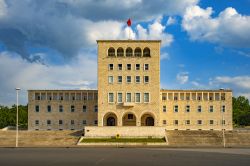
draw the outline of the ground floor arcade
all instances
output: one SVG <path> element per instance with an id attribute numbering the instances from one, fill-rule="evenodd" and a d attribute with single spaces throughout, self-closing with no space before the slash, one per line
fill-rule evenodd
<path id="1" fill-rule="evenodd" d="M 155 126 L 155 120 L 156 116 L 152 113 L 150 112 L 146 112 L 139 116 L 134 114 L 133 112 L 127 112 L 122 115 L 124 116 L 118 117 L 116 113 L 112 112 L 109 112 L 104 115 L 102 121 L 103 119 L 103 126 Z"/>

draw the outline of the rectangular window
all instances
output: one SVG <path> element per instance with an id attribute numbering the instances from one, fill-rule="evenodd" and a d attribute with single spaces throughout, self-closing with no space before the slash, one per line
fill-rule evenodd
<path id="1" fill-rule="evenodd" d="M 163 108 L 163 112 L 166 112 L 166 105 L 164 105 Z"/>
<path id="2" fill-rule="evenodd" d="M 71 125 L 74 125 L 75 124 L 74 120 L 71 120 Z"/>
<path id="3" fill-rule="evenodd" d="M 197 124 L 200 125 L 202 125 L 202 120 L 197 120 Z"/>
<path id="4" fill-rule="evenodd" d="M 166 120 L 163 120 L 163 125 L 166 125 Z"/>
<path id="5" fill-rule="evenodd" d="M 131 64 L 127 64 L 127 70 L 131 70 Z"/>
<path id="6" fill-rule="evenodd" d="M 94 107 L 94 112 L 98 112 L 98 106 L 96 104 Z"/>
<path id="7" fill-rule="evenodd" d="M 190 125 L 190 120 L 186 120 L 186 125 Z"/>
<path id="8" fill-rule="evenodd" d="M 47 120 L 47 125 L 51 125 L 51 120 Z"/>
<path id="9" fill-rule="evenodd" d="M 221 109 L 222 109 L 222 112 L 225 112 L 225 105 L 223 105 Z"/>
<path id="10" fill-rule="evenodd" d="M 37 125 L 39 125 L 39 120 L 35 120 L 35 125 L 39 126 Z"/>
<path id="11" fill-rule="evenodd" d="M 149 76 L 144 76 L 144 83 L 149 83 Z"/>
<path id="12" fill-rule="evenodd" d="M 186 112 L 190 112 L 190 106 L 188 104 L 186 107 Z"/>
<path id="13" fill-rule="evenodd" d="M 132 102 L 131 97 L 131 93 L 126 93 L 126 102 Z"/>
<path id="14" fill-rule="evenodd" d="M 122 70 L 122 64 L 118 64 L 118 70 Z"/>
<path id="15" fill-rule="evenodd" d="M 202 110 L 201 105 L 200 107 L 199 105 L 197 110 L 199 113 L 203 111 Z"/>
<path id="16" fill-rule="evenodd" d="M 131 76 L 127 76 L 127 83 L 131 83 Z"/>
<path id="17" fill-rule="evenodd" d="M 176 112 L 177 114 L 178 110 L 178 105 L 175 105 L 174 108 L 174 112 Z"/>
<path id="18" fill-rule="evenodd" d="M 39 105 L 36 105 L 35 107 L 35 111 L 37 112 L 41 111 L 39 109 Z"/>
<path id="19" fill-rule="evenodd" d="M 48 105 L 47 108 L 47 112 L 51 112 L 51 105 Z"/>
<path id="20" fill-rule="evenodd" d="M 108 83 L 111 84 L 112 84 L 114 80 L 113 81 L 113 76 L 108 76 Z"/>
<path id="21" fill-rule="evenodd" d="M 178 125 L 178 120 L 174 120 L 174 125 Z"/>
<path id="22" fill-rule="evenodd" d="M 149 93 L 144 93 L 144 103 L 148 103 L 149 101 Z"/>
<path id="23" fill-rule="evenodd" d="M 109 64 L 109 70 L 113 70 L 114 68 L 113 64 Z"/>
<path id="24" fill-rule="evenodd" d="M 140 83 L 140 76 L 135 76 L 136 83 Z"/>
<path id="25" fill-rule="evenodd" d="M 59 125 L 62 125 L 63 124 L 63 120 L 59 120 Z"/>
<path id="26" fill-rule="evenodd" d="M 85 105 L 83 105 L 83 112 L 87 112 L 87 106 Z"/>
<path id="27" fill-rule="evenodd" d="M 59 105 L 59 112 L 63 112 L 63 106 L 61 105 Z"/>
<path id="28" fill-rule="evenodd" d="M 75 110 L 75 106 L 73 105 L 71 105 L 71 112 L 74 112 Z"/>
<path id="29" fill-rule="evenodd" d="M 144 70 L 149 70 L 149 64 L 144 64 Z"/>
<path id="30" fill-rule="evenodd" d="M 118 103 L 122 103 L 122 93 L 119 92 L 117 95 L 117 101 Z"/>
<path id="31" fill-rule="evenodd" d="M 82 122 L 83 125 L 86 125 L 87 123 L 86 119 L 85 121 L 84 119 Z"/>
<path id="32" fill-rule="evenodd" d="M 118 76 L 118 83 L 122 83 L 122 76 Z"/>
<path id="33" fill-rule="evenodd" d="M 211 125 L 215 124 L 214 123 L 214 120 L 210 120 L 209 123 Z"/>
<path id="34" fill-rule="evenodd" d="M 210 106 L 209 108 L 209 112 L 213 112 L 213 106 Z"/>
<path id="35" fill-rule="evenodd" d="M 108 99 L 109 101 L 107 102 L 112 103 L 114 102 L 114 93 L 109 93 L 108 96 L 109 96 Z"/>
<path id="36" fill-rule="evenodd" d="M 136 70 L 140 70 L 140 64 L 136 64 Z"/>
<path id="37" fill-rule="evenodd" d="M 221 123 L 223 125 L 225 125 L 226 124 L 225 120 L 222 120 Z"/>
<path id="38" fill-rule="evenodd" d="M 97 125 L 98 123 L 97 119 L 96 121 L 95 119 L 94 124 Z"/>
<path id="39" fill-rule="evenodd" d="M 140 103 L 141 101 L 140 100 L 141 98 L 140 93 L 135 93 L 135 101 L 136 103 Z"/>

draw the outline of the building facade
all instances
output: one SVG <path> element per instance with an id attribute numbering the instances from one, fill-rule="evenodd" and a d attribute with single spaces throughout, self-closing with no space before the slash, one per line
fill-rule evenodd
<path id="1" fill-rule="evenodd" d="M 232 90 L 217 90 L 160 90 L 160 47 L 161 41 L 157 40 L 98 40 L 98 90 L 28 90 L 29 123 L 28 126 L 29 130 L 80 130 L 87 126 L 153 126 L 164 127 L 168 130 L 222 130 L 220 129 L 232 130 Z"/>

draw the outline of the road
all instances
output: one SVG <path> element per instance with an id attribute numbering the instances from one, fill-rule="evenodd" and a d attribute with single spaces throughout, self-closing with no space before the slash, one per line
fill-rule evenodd
<path id="1" fill-rule="evenodd" d="M 52 166 L 56 165 L 65 166 L 75 166 L 73 165 L 82 166 L 92 165 L 111 166 L 121 166 L 126 165 L 135 166 L 139 165 L 148 166 L 156 165 L 173 166 L 184 165 L 201 166 L 209 166 L 207 165 L 220 166 L 224 165 L 227 166 L 249 166 L 250 160 L 250 149 L 181 149 L 159 148 L 16 148 L 0 148 L 0 166 Z"/>

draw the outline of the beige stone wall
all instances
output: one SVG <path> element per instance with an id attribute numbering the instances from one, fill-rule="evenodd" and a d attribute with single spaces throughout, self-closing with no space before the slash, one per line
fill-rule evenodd
<path id="1" fill-rule="evenodd" d="M 107 137 L 116 136 L 117 134 L 121 137 L 146 137 L 150 136 L 155 137 L 165 137 L 165 129 L 164 127 L 148 126 L 139 126 L 141 127 L 133 126 L 128 127 L 124 126 L 120 127 L 121 126 L 107 126 L 89 127 L 89 126 L 85 128 L 85 137 Z"/>
<path id="2" fill-rule="evenodd" d="M 29 102 L 28 105 L 28 130 L 61 130 L 59 129 L 67 130 L 75 129 L 76 130 L 80 130 L 84 128 L 84 126 L 95 126 L 95 120 L 97 120 L 97 112 L 95 112 L 95 106 L 97 106 L 97 90 L 39 90 L 29 90 L 28 93 Z M 70 94 L 73 96 L 77 94 L 79 98 L 71 99 L 73 98 L 67 99 L 65 94 Z M 57 99 L 50 100 L 48 94 L 57 94 Z M 51 105 L 52 110 L 49 113 L 47 110 L 47 105 Z M 63 112 L 59 112 L 59 105 L 63 105 Z M 83 113 L 83 105 L 86 105 L 87 111 Z M 75 109 L 74 112 L 71 112 L 71 105 L 74 105 Z M 39 112 L 36 112 L 35 107 L 39 105 Z M 47 120 L 51 120 L 51 125 L 47 125 Z M 63 120 L 63 124 L 59 126 L 59 120 Z M 61 100 L 59 94 L 63 95 L 63 100 Z M 87 100 L 84 99 L 83 95 L 87 95 Z M 34 122 L 37 120 L 40 121 L 38 125 Z M 74 125 L 71 124 L 71 120 L 74 120 Z M 86 124 L 83 124 L 83 120 L 86 120 Z"/>
<path id="3" fill-rule="evenodd" d="M 29 97 L 28 112 L 28 126 L 29 130 L 49 130 L 47 129 L 55 130 L 64 129 L 68 130 L 73 129 L 79 130 L 84 128 L 84 126 L 94 126 L 98 119 L 98 126 L 107 126 L 107 118 L 114 117 L 116 126 L 144 126 L 147 118 L 154 117 L 154 126 L 162 126 L 169 130 L 200 130 L 222 130 L 220 129 L 232 130 L 232 90 L 160 90 L 160 41 L 156 40 L 97 40 L 98 48 L 98 92 L 95 90 L 28 90 Z M 135 57 L 134 50 L 140 47 L 142 51 L 147 46 L 150 50 L 151 57 Z M 117 57 L 117 52 L 112 56 L 108 56 L 108 49 L 112 47 L 116 51 L 121 47 L 124 51 L 124 57 Z M 126 57 L 126 48 L 131 47 L 133 51 L 132 57 Z M 108 103 L 108 93 L 114 93 L 114 103 Z M 126 93 L 132 93 L 132 100 L 130 103 L 126 102 Z M 135 93 L 141 93 L 141 100 L 139 103 L 135 102 Z M 143 93 L 149 93 L 149 102 L 145 104 Z M 117 97 L 117 93 L 122 93 L 122 102 L 118 104 Z M 143 76 L 149 76 L 149 83 L 144 83 Z M 113 76 L 113 83 L 108 83 L 108 76 Z M 126 76 L 131 76 L 131 83 L 126 83 Z M 135 83 L 135 76 L 140 76 L 140 83 Z M 71 105 L 75 105 L 75 112 L 70 112 Z M 144 64 L 149 64 L 149 70 L 144 70 Z M 52 108 L 52 112 L 46 112 L 49 104 Z M 178 105 L 178 113 L 174 112 L 174 105 Z M 63 105 L 64 111 L 59 112 L 59 105 Z M 122 76 L 122 83 L 118 83 L 118 76 Z M 87 112 L 83 112 L 83 105 L 87 105 Z M 186 105 L 190 105 L 190 112 L 186 112 Z M 128 118 L 128 114 L 134 114 L 133 120 Z M 131 70 L 126 69 L 126 64 L 131 64 Z M 40 111 L 36 113 L 35 108 L 39 104 Z M 113 64 L 113 71 L 109 70 L 109 64 Z M 93 110 L 96 105 L 98 105 L 98 113 Z M 122 70 L 118 70 L 118 64 L 122 64 Z M 202 112 L 197 112 L 198 106 L 201 106 Z M 213 112 L 209 112 L 209 106 L 213 106 Z M 136 70 L 136 64 L 140 64 L 140 69 Z M 47 120 L 51 120 L 51 125 L 47 125 Z M 59 126 L 59 120 L 63 120 L 63 124 Z M 222 106 L 225 106 L 225 113 L 222 112 Z M 178 120 L 178 125 L 173 124 L 175 120 Z M 40 121 L 38 125 L 34 124 L 36 120 Z M 202 120 L 202 124 L 197 124 L 198 120 Z M 163 106 L 166 106 L 166 112 L 163 111 Z M 71 125 L 71 120 L 74 120 L 74 125 Z M 188 119 L 191 124 L 185 124 Z M 225 120 L 225 125 L 222 125 L 222 120 Z M 83 124 L 83 120 L 86 120 L 86 124 Z M 213 120 L 213 124 L 210 124 L 210 120 Z"/>
<path id="4" fill-rule="evenodd" d="M 125 114 L 129 113 L 133 113 L 136 117 L 136 125 L 139 126 L 141 125 L 141 117 L 146 113 L 150 113 L 154 117 L 155 121 L 155 125 L 158 126 L 158 117 L 160 101 L 159 99 L 160 93 L 160 41 L 152 41 L 148 40 L 144 41 L 138 40 L 106 40 L 104 41 L 98 41 L 98 99 L 99 97 L 98 104 L 99 108 L 98 119 L 98 126 L 102 126 L 106 123 L 104 119 L 105 115 L 110 112 L 114 113 L 117 117 L 117 126 L 122 126 L 122 119 Z M 146 46 L 150 49 L 151 53 L 151 57 L 135 57 L 134 55 L 131 57 L 117 57 L 115 54 L 115 57 L 108 57 L 108 50 L 111 46 L 116 50 L 120 47 L 126 50 L 126 48 L 131 47 L 134 51 L 137 46 L 143 50 Z M 124 106 L 125 96 L 126 92 L 132 92 L 132 102 L 129 104 L 133 106 Z M 143 95 L 144 91 L 150 93 L 150 103 L 143 103 Z M 123 95 L 123 103 L 117 103 L 117 93 L 122 91 Z M 135 98 L 134 94 L 137 92 L 141 93 L 141 103 L 135 103 Z M 114 103 L 108 103 L 108 93 L 110 92 L 114 93 Z M 114 76 L 114 83 L 109 85 L 108 81 L 108 76 Z M 123 76 L 123 81 L 121 84 L 117 83 L 117 79 L 118 75 Z M 143 81 L 143 76 L 149 76 L 149 83 L 145 84 Z M 126 83 L 126 76 L 132 76 L 132 83 Z M 141 76 L 141 83 L 135 83 L 135 76 Z M 109 63 L 114 65 L 114 70 L 110 71 L 108 67 Z M 144 64 L 149 64 L 149 69 L 147 72 L 143 68 Z M 132 68 L 131 70 L 126 70 L 126 64 L 131 64 Z M 135 70 L 135 64 L 140 64 L 140 71 Z M 118 64 L 122 64 L 123 66 L 122 72 L 118 70 Z"/>
<path id="5" fill-rule="evenodd" d="M 232 113 L 232 91 L 228 90 L 209 90 L 211 91 L 201 90 L 198 91 L 194 90 L 161 90 L 161 98 L 160 121 L 161 121 L 160 126 L 165 126 L 167 130 L 172 130 L 176 129 L 181 130 L 188 130 L 186 129 L 195 130 L 211 130 L 209 129 L 218 130 L 224 129 L 229 130 L 233 130 Z M 189 93 L 196 94 L 196 99 L 192 99 L 188 100 L 184 98 L 180 98 L 180 94 L 184 94 L 184 96 L 188 96 Z M 206 100 L 205 94 L 213 95 L 212 100 Z M 174 106 L 178 104 L 178 112 L 174 112 Z M 186 107 L 188 104 L 190 107 L 190 112 L 186 112 Z M 213 112 L 209 112 L 209 106 L 213 106 Z M 178 120 L 178 125 L 174 125 L 174 120 Z M 225 107 L 225 112 L 222 112 L 222 108 L 223 104 Z M 175 94 L 176 100 L 173 99 L 171 94 Z M 197 124 L 198 119 L 202 121 L 202 124 Z M 198 112 L 198 106 L 201 106 L 201 112 Z M 163 111 L 163 106 L 166 106 L 166 112 Z M 186 120 L 190 120 L 190 124 L 186 124 Z M 210 120 L 214 120 L 214 124 L 210 124 Z M 222 125 L 223 118 L 225 121 L 225 125 Z M 199 99 L 199 95 L 201 95 L 200 101 Z M 167 121 L 165 125 L 163 121 Z M 169 99 L 164 97 L 169 96 Z M 223 99 L 225 95 L 225 100 Z"/>

